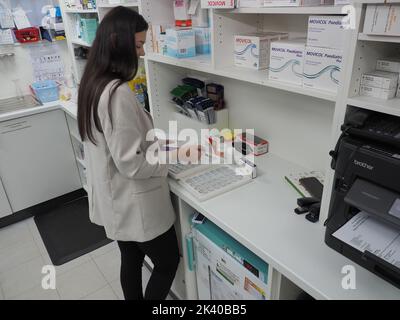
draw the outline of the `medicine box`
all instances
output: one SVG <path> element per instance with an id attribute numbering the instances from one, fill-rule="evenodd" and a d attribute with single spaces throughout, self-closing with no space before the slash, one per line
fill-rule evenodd
<path id="1" fill-rule="evenodd" d="M 268 141 L 257 136 L 254 136 L 250 134 L 244 133 L 237 135 L 237 140 L 238 140 L 249 145 L 253 151 L 254 155 L 257 156 L 267 153 L 268 153 L 269 145 Z"/>
<path id="2" fill-rule="evenodd" d="M 264 4 L 264 0 L 238 0 L 237 7 L 263 7 Z"/>
<path id="3" fill-rule="evenodd" d="M 343 49 L 345 42 L 345 30 L 348 24 L 348 20 L 345 19 L 341 16 L 310 16 L 308 23 L 307 46 L 321 47 L 337 49 Z"/>
<path id="4" fill-rule="evenodd" d="M 400 73 L 400 57 L 397 57 L 393 58 L 378 59 L 376 69 L 378 70 L 391 72 L 395 72 Z"/>
<path id="5" fill-rule="evenodd" d="M 234 0 L 201 0 L 201 7 L 204 8 L 222 8 L 224 9 L 235 8 L 236 1 Z"/>
<path id="6" fill-rule="evenodd" d="M 300 6 L 298 7 L 305 6 L 317 6 L 321 4 L 321 0 L 264 0 L 264 6 L 266 7 L 285 6 Z"/>
<path id="7" fill-rule="evenodd" d="M 388 89 L 379 88 L 368 86 L 361 85 L 360 88 L 360 95 L 363 96 L 374 97 L 372 98 L 382 99 L 386 100 L 394 98 L 396 94 L 396 88 Z"/>
<path id="8" fill-rule="evenodd" d="M 341 78 L 341 73 L 343 62 L 343 54 L 341 50 L 326 48 L 306 47 L 304 59 L 303 78 L 303 86 L 309 88 L 323 90 L 335 93 L 337 92 Z"/>
<path id="9" fill-rule="evenodd" d="M 375 88 L 390 89 L 397 88 L 399 75 L 400 74 L 391 72 L 383 71 L 376 71 L 372 72 L 364 73 L 361 78 L 361 86 L 377 87 Z"/>
<path id="10" fill-rule="evenodd" d="M 269 64 L 269 60 L 271 42 L 283 39 L 288 39 L 288 33 L 268 32 L 270 33 L 258 33 L 247 35 L 234 35 L 234 64 L 237 66 L 245 67 L 258 70 L 267 68 Z"/>
<path id="11" fill-rule="evenodd" d="M 171 29 L 166 29 L 166 39 L 167 55 L 173 57 L 180 58 L 184 58 L 193 57 L 196 55 L 195 46 L 195 35 L 193 29 Z"/>
<path id="12" fill-rule="evenodd" d="M 210 37 L 211 35 L 210 28 L 194 27 L 196 28 L 193 28 L 195 35 L 195 40 L 196 54 L 209 54 L 211 51 L 211 41 Z"/>
<path id="13" fill-rule="evenodd" d="M 303 63 L 306 44 L 306 38 L 301 39 L 285 40 L 271 42 L 271 47 L 269 71 L 269 79 L 274 80 L 287 82 L 301 86 L 302 85 L 303 71 Z"/>
<path id="14" fill-rule="evenodd" d="M 394 36 L 400 36 L 400 4 L 392 5 L 368 5 L 366 11 L 363 32 L 367 34 L 379 35 Z"/>

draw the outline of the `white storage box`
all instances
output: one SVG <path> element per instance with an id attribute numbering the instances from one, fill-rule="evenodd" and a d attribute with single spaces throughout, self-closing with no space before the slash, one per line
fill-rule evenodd
<path id="1" fill-rule="evenodd" d="M 325 48 L 306 47 L 304 59 L 303 86 L 309 88 L 322 90 L 336 93 L 338 89 L 341 78 L 341 73 L 343 61 L 342 51 L 333 49 Z"/>
<path id="2" fill-rule="evenodd" d="M 397 57 L 393 58 L 378 59 L 376 69 L 378 70 L 392 72 L 400 73 L 400 57 Z"/>
<path id="3" fill-rule="evenodd" d="M 224 9 L 235 8 L 236 1 L 234 0 L 201 0 L 201 7 L 204 8 L 222 8 Z"/>
<path id="4" fill-rule="evenodd" d="M 377 35 L 394 36 L 400 36 L 400 4 L 394 4 L 392 5 L 368 5 L 366 11 L 363 32 L 367 34 Z"/>
<path id="5" fill-rule="evenodd" d="M 195 46 L 195 35 L 193 29 L 166 29 L 166 37 L 167 55 L 172 57 L 179 58 L 184 58 L 193 57 L 196 55 Z"/>
<path id="6" fill-rule="evenodd" d="M 301 86 L 303 77 L 303 67 L 304 53 L 306 45 L 306 39 L 283 40 L 272 42 L 271 47 L 269 71 L 269 79 L 272 80 L 287 82 Z"/>
<path id="7" fill-rule="evenodd" d="M 193 28 L 195 35 L 195 40 L 196 54 L 209 54 L 211 51 L 211 42 L 210 38 L 211 34 L 210 32 L 210 28 L 193 27 L 195 28 Z"/>
<path id="8" fill-rule="evenodd" d="M 399 75 L 400 74 L 391 72 L 383 71 L 376 71 L 372 72 L 364 73 L 361 78 L 361 86 L 377 87 L 375 88 L 390 89 L 397 88 Z"/>
<path id="9" fill-rule="evenodd" d="M 258 70 L 267 68 L 269 64 L 270 46 L 272 41 L 287 39 L 288 34 L 284 33 L 271 32 L 269 33 L 264 33 L 245 35 L 238 35 L 234 36 L 234 64 L 237 66 L 245 67 Z"/>
<path id="10" fill-rule="evenodd" d="M 368 86 L 365 86 L 361 85 L 360 88 L 360 95 L 362 96 L 366 96 L 374 98 L 387 100 L 390 99 L 394 98 L 396 94 L 396 88 L 389 89 L 385 89 Z"/>
<path id="11" fill-rule="evenodd" d="M 347 28 L 348 21 L 339 16 L 309 16 L 308 27 L 307 46 L 321 47 L 337 49 L 343 49 L 345 44 L 345 28 Z"/>

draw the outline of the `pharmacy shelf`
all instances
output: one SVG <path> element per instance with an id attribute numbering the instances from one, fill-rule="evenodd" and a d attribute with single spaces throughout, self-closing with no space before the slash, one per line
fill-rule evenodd
<path id="1" fill-rule="evenodd" d="M 358 40 L 367 41 L 383 42 L 396 43 L 400 43 L 400 36 L 386 36 L 372 35 L 368 35 L 364 33 L 359 33 L 358 38 Z"/>
<path id="2" fill-rule="evenodd" d="M 113 8 L 118 6 L 131 7 L 138 7 L 139 5 L 139 1 L 133 1 L 128 3 L 112 4 L 97 4 L 97 7 L 100 8 Z"/>
<path id="3" fill-rule="evenodd" d="M 363 96 L 356 96 L 348 99 L 347 104 L 353 106 L 361 108 L 375 111 L 393 115 L 400 116 L 400 98 L 398 98 L 387 100 L 377 99 L 369 97 Z"/>
<path id="4" fill-rule="evenodd" d="M 216 68 L 213 68 L 211 64 L 210 56 L 206 55 L 200 55 L 193 58 L 179 59 L 169 57 L 158 54 L 151 53 L 146 55 L 147 60 L 190 69 L 196 71 L 203 72 L 251 83 L 304 95 L 325 100 L 335 102 L 337 95 L 334 93 L 318 90 L 308 89 L 303 87 L 281 82 L 268 80 L 268 70 L 260 70 L 260 71 L 232 66 Z"/>
<path id="5" fill-rule="evenodd" d="M 79 39 L 75 39 L 71 40 L 71 42 L 72 44 L 86 47 L 91 47 L 91 45 L 84 41 Z"/>
<path id="6" fill-rule="evenodd" d="M 223 12 L 239 14 L 241 13 L 246 14 L 286 14 L 309 15 L 320 15 L 341 14 L 345 14 L 342 12 L 343 6 L 312 6 L 310 7 L 272 7 L 250 8 L 240 8 L 224 10 L 219 10 Z"/>
<path id="7" fill-rule="evenodd" d="M 97 14 L 97 10 L 95 9 L 67 9 L 63 12 L 67 13 L 76 14 L 83 14 L 87 13 L 88 14 L 92 13 Z"/>

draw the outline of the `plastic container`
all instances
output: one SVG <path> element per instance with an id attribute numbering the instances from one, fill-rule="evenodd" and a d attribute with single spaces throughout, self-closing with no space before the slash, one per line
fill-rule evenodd
<path id="1" fill-rule="evenodd" d="M 44 81 L 36 82 L 31 85 L 32 90 L 35 95 L 39 101 L 40 100 L 43 103 L 59 100 L 59 91 L 58 84 L 53 80 L 46 80 Z"/>

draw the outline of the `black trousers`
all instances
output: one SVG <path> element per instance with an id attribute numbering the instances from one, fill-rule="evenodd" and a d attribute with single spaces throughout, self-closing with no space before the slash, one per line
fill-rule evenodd
<path id="1" fill-rule="evenodd" d="M 158 300 L 165 299 L 168 294 L 175 276 L 179 261 L 179 252 L 176 233 L 173 225 L 167 232 L 150 241 L 144 242 L 135 242 L 117 241 L 121 252 L 121 272 L 120 276 L 122 289 L 126 300 Z M 149 257 L 154 265 L 154 268 L 148 283 L 143 298 L 142 279 L 142 268 L 145 255 Z"/>

